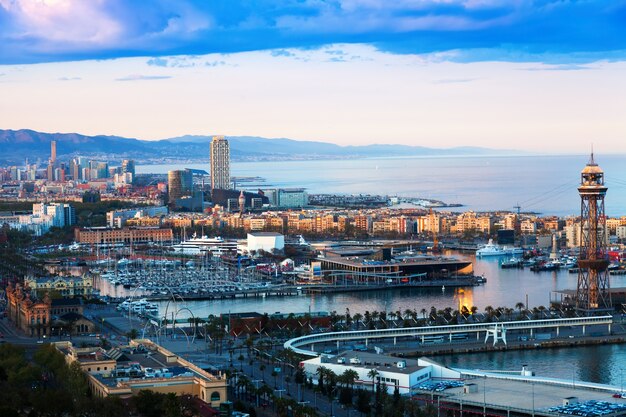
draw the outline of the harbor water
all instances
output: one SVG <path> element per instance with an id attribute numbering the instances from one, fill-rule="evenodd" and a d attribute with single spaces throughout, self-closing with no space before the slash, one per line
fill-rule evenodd
<path id="1" fill-rule="evenodd" d="M 475 275 L 483 275 L 488 280 L 485 284 L 474 287 L 458 288 L 434 288 L 426 289 L 416 288 L 340 293 L 333 293 L 278 297 L 232 298 L 186 302 L 187 306 L 193 311 L 196 317 L 206 317 L 211 314 L 215 315 L 246 312 L 273 313 L 301 313 L 309 311 L 334 311 L 343 315 L 348 308 L 352 314 L 368 311 L 382 311 L 429 310 L 433 306 L 437 309 L 451 308 L 458 309 L 465 305 L 468 309 L 475 305 L 481 313 L 488 306 L 495 308 L 500 306 L 514 308 L 518 302 L 527 303 L 529 308 L 542 306 L 549 307 L 551 292 L 576 288 L 577 274 L 568 273 L 567 270 L 533 272 L 528 269 L 501 269 L 499 263 L 504 257 L 476 258 L 472 255 L 452 252 L 447 255 L 470 259 L 474 262 Z M 626 286 L 626 276 L 611 276 L 612 287 Z"/>

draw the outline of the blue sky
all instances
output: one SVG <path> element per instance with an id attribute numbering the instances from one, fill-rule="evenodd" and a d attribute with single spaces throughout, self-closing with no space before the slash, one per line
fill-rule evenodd
<path id="1" fill-rule="evenodd" d="M 626 151 L 626 9 L 626 1 L 432 0 L 194 0 L 0 0 L 0 128 L 31 128 L 36 130 L 118 135 L 152 139 L 188 134 L 254 135 L 327 141 L 342 144 L 397 143 L 444 147 L 472 145 L 511 149 L 584 152 L 594 142 L 598 150 Z"/>
<path id="2" fill-rule="evenodd" d="M 388 52 L 418 54 L 456 50 L 465 51 L 458 58 L 469 62 L 479 60 L 574 62 L 592 61 L 605 57 L 621 59 L 626 49 L 626 1 L 508 0 L 269 0 L 246 1 L 226 0 L 147 0 L 137 1 L 115 0 L 0 0 L 0 64 L 16 64 L 141 56 L 194 55 L 288 48 L 313 48 L 335 43 L 366 43 Z"/>

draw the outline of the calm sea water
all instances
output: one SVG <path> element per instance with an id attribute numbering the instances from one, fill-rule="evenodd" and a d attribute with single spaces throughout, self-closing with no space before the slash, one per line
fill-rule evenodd
<path id="1" fill-rule="evenodd" d="M 580 180 L 580 172 L 588 160 L 588 156 L 571 156 L 464 157 L 423 157 L 306 161 L 260 162 L 234 162 L 231 166 L 231 176 L 258 176 L 266 179 L 266 187 L 304 187 L 311 193 L 362 193 L 430 198 L 465 205 L 464 209 L 479 211 L 494 210 L 512 210 L 519 204 L 522 210 L 565 216 L 581 212 L 576 188 Z M 606 182 L 609 189 L 606 199 L 606 211 L 609 216 L 626 215 L 626 155 L 596 155 L 596 161 L 605 170 Z M 137 167 L 137 173 L 165 173 L 171 169 L 191 168 L 209 170 L 208 164 L 175 165 L 150 165 Z"/>

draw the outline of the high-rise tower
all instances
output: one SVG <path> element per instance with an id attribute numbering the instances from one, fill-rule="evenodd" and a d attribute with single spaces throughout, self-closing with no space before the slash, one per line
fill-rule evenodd
<path id="1" fill-rule="evenodd" d="M 592 151 L 590 160 L 581 173 L 581 184 L 578 188 L 581 199 L 581 239 L 578 264 L 579 270 L 576 298 L 576 309 L 591 315 L 592 311 L 612 309 L 610 293 L 609 276 L 607 269 L 609 265 L 606 238 L 606 220 L 604 206 L 604 199 L 607 189 L 604 183 L 604 171 L 595 163 Z"/>
<path id="2" fill-rule="evenodd" d="M 230 153 L 228 141 L 222 136 L 214 136 L 210 144 L 210 165 L 211 185 L 211 189 L 230 189 Z"/>
<path id="3" fill-rule="evenodd" d="M 184 197 L 191 196 L 193 189 L 193 181 L 192 172 L 189 170 L 172 170 L 168 172 L 168 201 L 171 206 L 176 206 L 176 200 Z"/>
<path id="4" fill-rule="evenodd" d="M 55 164 L 57 155 L 57 143 L 54 139 L 52 142 L 51 140 L 51 151 L 50 162 L 53 166 Z"/>

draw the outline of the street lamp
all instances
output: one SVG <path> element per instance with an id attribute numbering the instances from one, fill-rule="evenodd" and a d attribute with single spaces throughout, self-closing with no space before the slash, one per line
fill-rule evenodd
<path id="1" fill-rule="evenodd" d="M 530 388 L 533 394 L 533 417 L 535 417 L 535 383 L 532 381 L 530 381 Z"/>
<path id="2" fill-rule="evenodd" d="M 487 375 L 484 375 L 483 384 L 483 410 L 485 416 L 486 414 L 486 383 Z"/>

